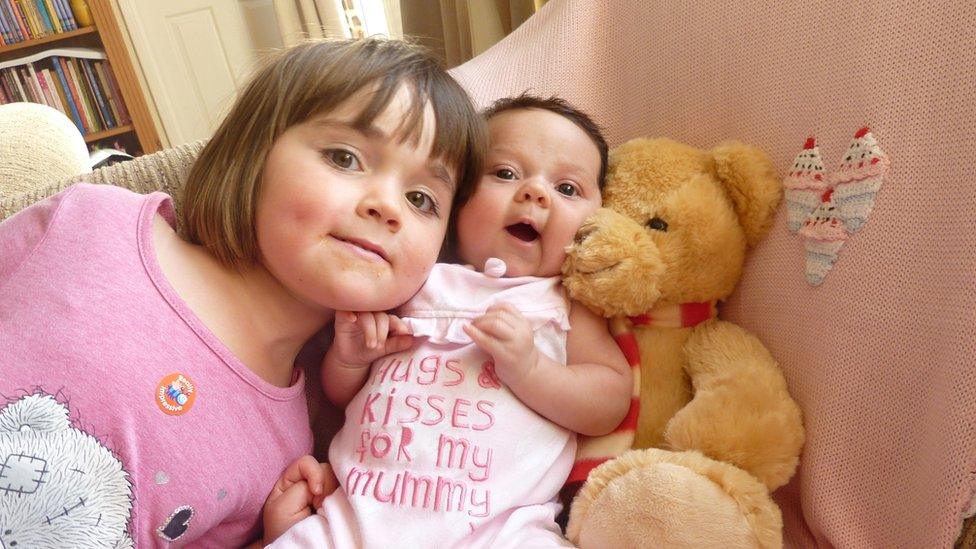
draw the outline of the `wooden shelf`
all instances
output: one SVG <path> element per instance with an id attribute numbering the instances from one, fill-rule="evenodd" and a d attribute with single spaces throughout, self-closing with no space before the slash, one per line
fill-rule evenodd
<path id="1" fill-rule="evenodd" d="M 138 146 L 138 152 L 147 154 L 161 150 L 161 141 L 132 61 L 133 56 L 125 42 L 118 18 L 112 7 L 112 0 L 87 0 L 93 24 L 76 30 L 46 36 L 0 47 L 0 61 L 17 59 L 53 48 L 69 46 L 81 46 L 103 50 L 119 88 L 122 100 L 131 119 L 131 124 L 87 135 L 84 140 L 89 143 L 112 136 L 125 136 L 124 140 Z"/>
<path id="2" fill-rule="evenodd" d="M 126 125 L 97 132 L 89 133 L 84 136 L 86 143 L 90 143 L 96 141 L 110 137 L 123 134 L 134 130 L 134 127 L 131 123 Z"/>
<path id="3" fill-rule="evenodd" d="M 62 40 L 73 37 L 91 34 L 97 32 L 97 27 L 93 25 L 88 27 L 62 33 L 53 34 L 8 45 L 0 46 L 0 55 L 17 50 Z"/>

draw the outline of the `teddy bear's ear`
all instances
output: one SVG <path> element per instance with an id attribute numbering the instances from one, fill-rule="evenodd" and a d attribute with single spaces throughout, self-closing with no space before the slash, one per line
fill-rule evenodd
<path id="1" fill-rule="evenodd" d="M 741 225 L 744 230 L 747 242 L 750 247 L 757 243 L 769 230 L 774 215 L 782 196 L 782 187 L 781 180 L 777 175 L 773 163 L 765 153 L 757 148 L 734 141 L 720 143 L 712 150 L 717 176 L 722 182 L 732 200 Z"/>

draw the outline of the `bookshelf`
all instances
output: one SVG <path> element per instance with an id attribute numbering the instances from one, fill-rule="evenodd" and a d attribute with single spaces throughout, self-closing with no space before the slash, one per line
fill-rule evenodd
<path id="1" fill-rule="evenodd" d="M 121 146 L 133 155 L 153 153 L 161 149 L 160 138 L 151 115 L 110 0 L 86 0 L 91 17 L 91 25 L 58 33 L 53 32 L 0 46 L 0 67 L 16 67 L 15 73 L 24 67 L 21 84 L 29 78 L 25 63 L 31 62 L 35 69 L 46 69 L 56 84 L 61 81 L 55 78 L 52 62 L 57 63 L 57 59 L 70 59 L 73 67 L 63 66 L 66 77 L 69 70 L 77 70 L 75 83 L 83 82 L 87 73 L 89 83 L 99 91 L 87 86 L 83 94 L 88 100 L 87 110 L 80 109 L 73 117 L 63 91 L 60 100 L 61 109 L 79 126 L 90 148 Z M 43 76 L 34 81 L 36 102 L 49 102 L 36 80 L 44 80 Z M 33 25 L 43 33 L 43 26 L 35 11 Z M 96 120 L 91 123 L 80 123 L 84 113 Z M 122 100 L 121 110 L 115 102 L 110 104 L 110 100 Z M 103 57 L 97 57 L 90 52 L 103 52 Z M 51 90 L 50 95 L 57 102 L 57 95 Z M 20 64 L 19 60 L 37 60 Z M 12 83 L 7 70 L 8 86 Z M 13 0 L 0 0 L 1 5 Z M 52 1 L 41 5 L 54 6 Z M 70 4 L 65 0 L 62 5 Z"/>

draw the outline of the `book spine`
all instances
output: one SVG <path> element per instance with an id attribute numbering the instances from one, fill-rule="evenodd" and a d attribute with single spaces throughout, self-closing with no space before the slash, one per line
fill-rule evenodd
<path id="1" fill-rule="evenodd" d="M 7 45 L 14 43 L 16 41 L 10 30 L 5 9 L 4 0 L 0 0 L 0 44 Z"/>
<path id="2" fill-rule="evenodd" d="M 79 90 L 79 95 L 83 97 L 84 104 L 89 120 L 95 131 L 100 131 L 106 128 L 98 109 L 92 92 L 87 84 L 84 74 L 81 68 L 81 59 L 71 58 L 69 67 L 73 74 L 76 86 Z"/>
<path id="3" fill-rule="evenodd" d="M 38 6 L 38 10 L 41 12 L 42 16 L 51 29 L 51 33 L 58 34 L 63 32 L 60 22 L 49 5 L 49 0 L 36 0 Z"/>
<path id="4" fill-rule="evenodd" d="M 64 75 L 68 80 L 68 87 L 71 91 L 71 96 L 78 108 L 78 113 L 81 117 L 81 122 L 85 129 L 85 133 L 97 131 L 85 104 L 85 97 L 81 93 L 74 72 L 71 68 L 71 59 L 63 58 L 58 59 L 64 71 Z"/>
<path id="5" fill-rule="evenodd" d="M 36 102 L 41 104 L 48 105 L 45 97 L 36 78 L 36 74 L 32 63 L 28 63 L 24 68 L 25 74 L 25 80 L 29 85 Z"/>
<path id="6" fill-rule="evenodd" d="M 38 69 L 35 71 L 37 81 L 43 95 L 48 105 L 64 114 L 59 103 L 54 92 L 50 87 L 43 69 Z"/>
<path id="7" fill-rule="evenodd" d="M 19 102 L 26 101 L 26 98 L 22 95 L 22 91 L 17 83 L 17 77 L 15 69 L 12 67 L 7 70 L 5 76 L 10 95 L 12 96 L 15 102 Z"/>
<path id="8" fill-rule="evenodd" d="M 132 121 L 127 109 L 124 96 L 121 91 L 121 89 L 114 75 L 114 72 L 110 63 L 106 61 L 104 71 L 108 81 L 113 90 L 114 95 L 117 99 L 117 106 L 124 124 L 128 124 Z"/>
<path id="9" fill-rule="evenodd" d="M 71 117 L 81 133 L 87 133 L 74 98 L 71 92 L 71 88 L 67 79 L 62 59 L 54 56 L 52 63 L 60 83 L 71 113 Z"/>
<path id="10" fill-rule="evenodd" d="M 21 76 L 19 70 L 15 67 L 12 72 L 12 76 L 14 83 L 18 89 L 18 93 L 21 98 L 21 101 L 30 101 L 30 98 L 25 89 L 21 80 Z"/>
<path id="11" fill-rule="evenodd" d="M 53 7 L 56 13 L 58 18 L 61 22 L 63 28 L 67 31 L 74 30 L 74 29 L 70 24 L 67 16 L 60 0 L 49 0 Z"/>
<path id="12" fill-rule="evenodd" d="M 59 15 L 56 9 L 55 2 L 52 0 L 44 0 L 46 4 L 49 15 L 52 19 L 52 22 L 56 24 L 56 27 L 60 30 L 57 32 L 67 32 L 69 29 L 64 25 L 64 21 Z"/>
<path id="13" fill-rule="evenodd" d="M 105 74 L 105 67 L 102 61 L 93 62 L 93 68 L 102 90 L 109 108 L 112 114 L 113 118 L 119 126 L 124 125 L 124 123 L 116 103 L 118 100 L 113 91 Z"/>
<path id="14" fill-rule="evenodd" d="M 45 75 L 47 78 L 50 86 L 52 86 L 52 94 L 56 96 L 61 105 L 61 109 L 70 119 L 70 109 L 68 100 L 57 78 L 56 72 L 52 69 L 45 69 Z"/>
<path id="15" fill-rule="evenodd" d="M 69 0 L 57 0 L 63 7 L 63 11 L 65 12 L 65 16 L 68 20 L 71 26 L 72 30 L 77 30 L 79 26 L 75 17 L 73 9 L 70 4 Z"/>
<path id="16" fill-rule="evenodd" d="M 52 17 L 45 0 L 35 0 L 38 11 L 50 33 L 58 33 L 62 32 L 59 24 L 55 24 L 57 19 Z"/>
<path id="17" fill-rule="evenodd" d="M 40 71 L 35 71 L 35 77 L 46 103 L 53 108 L 62 112 L 60 106 L 56 100 L 46 81 L 42 70 Z"/>
<path id="18" fill-rule="evenodd" d="M 17 25 L 23 41 L 27 40 L 31 38 L 26 22 L 19 8 L 17 0 L 9 0 L 13 16 Z"/>
<path id="19" fill-rule="evenodd" d="M 100 88 L 92 66 L 92 61 L 88 60 L 81 60 L 80 64 L 88 82 L 102 118 L 107 128 L 112 128 L 118 125 L 114 119 Z"/>
<path id="20" fill-rule="evenodd" d="M 21 0 L 21 1 L 33 22 L 39 36 L 45 36 L 50 34 L 47 29 L 39 12 L 35 0 Z"/>
<path id="21" fill-rule="evenodd" d="M 31 12 L 40 31 L 46 35 L 53 33 L 53 29 L 45 19 L 43 11 L 37 0 L 26 0 L 29 4 Z"/>
<path id="22" fill-rule="evenodd" d="M 55 10 L 59 19 L 61 20 L 62 26 L 66 31 L 74 30 L 69 21 L 66 13 L 61 1 L 59 0 L 50 0 Z"/>
<path id="23" fill-rule="evenodd" d="M 12 102 L 16 102 L 22 100 L 19 96 L 17 88 L 13 80 L 13 68 L 8 68 L 3 71 L 2 74 L 4 85 L 8 96 Z"/>
<path id="24" fill-rule="evenodd" d="M 13 43 L 19 42 L 25 40 L 21 33 L 11 4 L 12 0 L 0 0 L 0 8 L 8 29 L 8 32 L 13 39 Z"/>
<path id="25" fill-rule="evenodd" d="M 14 102 L 15 100 L 13 93 L 7 82 L 6 73 L 8 69 L 0 69 L 0 88 L 4 93 L 6 97 L 6 102 Z"/>
<path id="26" fill-rule="evenodd" d="M 33 19 L 33 16 L 30 10 L 29 4 L 30 0 L 15 0 L 19 7 L 23 15 L 29 31 L 32 38 L 36 38 L 41 36 L 41 33 Z"/>

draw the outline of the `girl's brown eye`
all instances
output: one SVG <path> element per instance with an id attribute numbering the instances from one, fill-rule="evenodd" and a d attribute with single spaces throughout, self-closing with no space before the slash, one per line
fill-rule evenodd
<path id="1" fill-rule="evenodd" d="M 424 213 L 433 214 L 437 215 L 438 211 L 436 203 L 428 194 L 418 191 L 411 191 L 406 194 L 406 197 L 413 207 Z"/>
<path id="2" fill-rule="evenodd" d="M 513 171 L 509 169 L 500 169 L 495 172 L 495 176 L 500 179 L 507 180 L 515 180 L 515 175 Z"/>
<path id="3" fill-rule="evenodd" d="M 352 170 L 356 171 L 361 170 L 360 162 L 356 156 L 350 151 L 343 149 L 330 149 L 323 151 L 323 156 L 331 163 L 337 167 L 347 170 Z"/>

